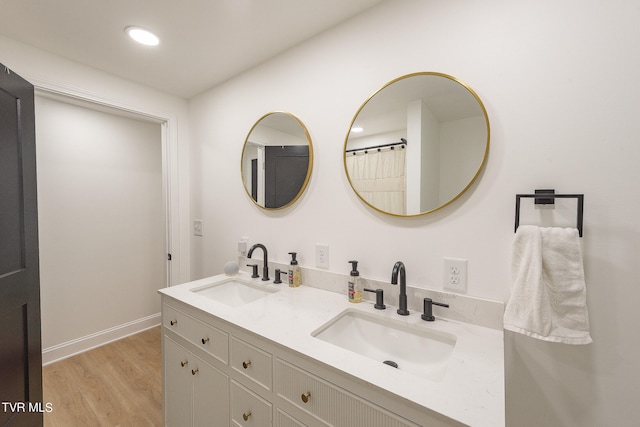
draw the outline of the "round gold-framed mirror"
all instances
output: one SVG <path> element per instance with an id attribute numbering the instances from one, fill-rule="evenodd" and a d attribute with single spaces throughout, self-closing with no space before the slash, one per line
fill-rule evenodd
<path id="1" fill-rule="evenodd" d="M 313 164 L 313 149 L 310 135 L 306 127 L 299 118 L 288 112 L 276 111 L 265 114 L 253 125 L 244 142 L 241 159 L 241 171 L 244 187 L 247 194 L 255 204 L 264 209 L 280 209 L 288 207 L 297 201 L 304 191 L 310 178 Z"/>
<path id="2" fill-rule="evenodd" d="M 472 89 L 455 77 L 437 72 L 419 72 L 399 77 L 386 84 L 363 103 L 352 119 L 344 144 L 344 166 L 350 185 L 363 202 L 379 212 L 401 217 L 422 215 L 436 211 L 458 199 L 477 178 L 487 159 L 490 141 L 490 129 L 488 116 L 482 101 Z"/>

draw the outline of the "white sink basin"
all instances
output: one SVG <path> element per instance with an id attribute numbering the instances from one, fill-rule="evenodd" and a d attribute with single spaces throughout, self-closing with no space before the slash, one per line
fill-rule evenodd
<path id="1" fill-rule="evenodd" d="M 279 291 L 276 289 L 261 287 L 235 279 L 230 279 L 224 281 L 191 289 L 192 292 L 211 299 L 229 306 L 237 307 L 254 301 Z"/>
<path id="2" fill-rule="evenodd" d="M 429 380 L 440 381 L 446 372 L 447 363 L 451 356 L 456 343 L 456 336 L 446 332 L 431 329 L 426 325 L 411 325 L 400 320 L 390 319 L 368 313 L 347 309 L 321 327 L 310 334 L 317 338 L 380 362 L 383 370 L 396 368 Z"/>

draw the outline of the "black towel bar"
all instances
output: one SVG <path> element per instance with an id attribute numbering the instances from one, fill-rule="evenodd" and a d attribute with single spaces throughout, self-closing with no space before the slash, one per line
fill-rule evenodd
<path id="1" fill-rule="evenodd" d="M 577 198 L 577 228 L 579 232 L 579 236 L 583 237 L 583 218 L 584 194 L 555 194 L 553 190 L 536 190 L 536 194 L 516 194 L 515 225 L 514 233 L 518 229 L 520 216 L 520 198 L 534 198 L 536 204 L 553 204 L 555 198 Z"/>

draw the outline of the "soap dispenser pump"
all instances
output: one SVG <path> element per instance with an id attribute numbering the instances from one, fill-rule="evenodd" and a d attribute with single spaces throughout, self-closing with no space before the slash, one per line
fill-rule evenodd
<path id="1" fill-rule="evenodd" d="M 349 302 L 356 303 L 360 303 L 362 298 L 363 285 L 363 281 L 357 268 L 358 261 L 349 261 L 352 265 L 352 269 L 350 273 L 350 277 L 348 283 L 348 298 Z"/>
<path id="2" fill-rule="evenodd" d="M 288 252 L 292 257 L 289 268 L 288 273 L 288 279 L 289 287 L 299 287 L 301 284 L 301 272 L 300 268 L 296 259 L 297 253 L 295 252 Z"/>

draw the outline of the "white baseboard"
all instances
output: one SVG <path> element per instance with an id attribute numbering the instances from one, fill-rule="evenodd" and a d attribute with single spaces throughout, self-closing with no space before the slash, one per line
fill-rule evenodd
<path id="1" fill-rule="evenodd" d="M 105 330 L 44 349 L 42 354 L 43 362 L 43 366 L 72 356 L 106 344 L 157 326 L 161 324 L 161 313 L 152 315 Z"/>

